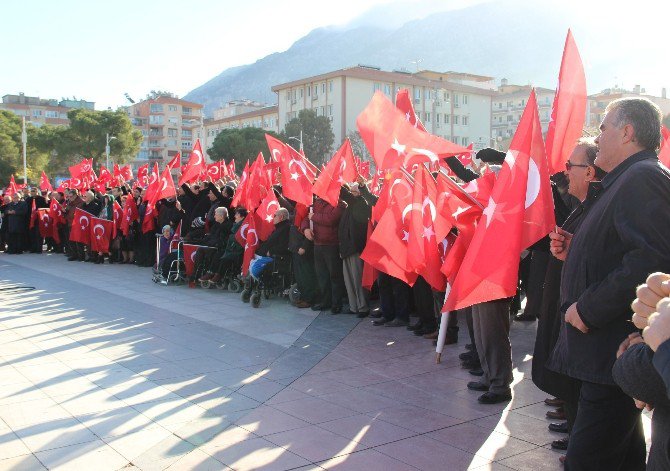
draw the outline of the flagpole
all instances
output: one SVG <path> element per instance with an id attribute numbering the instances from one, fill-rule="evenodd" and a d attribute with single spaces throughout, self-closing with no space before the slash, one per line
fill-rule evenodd
<path id="1" fill-rule="evenodd" d="M 22 144 L 23 166 L 24 173 L 23 176 L 24 181 L 24 185 L 27 185 L 27 148 L 26 150 L 27 144 L 27 138 L 26 125 L 25 116 L 23 116 L 22 121 L 22 132 L 21 136 Z"/>
<path id="2" fill-rule="evenodd" d="M 451 180 L 451 179 L 445 169 L 441 167 L 439 171 L 444 176 L 451 182 L 453 183 L 453 187 L 457 188 L 461 194 L 462 194 L 468 198 L 473 204 L 477 206 L 481 209 L 484 209 L 484 206 L 468 193 L 459 185 Z"/>

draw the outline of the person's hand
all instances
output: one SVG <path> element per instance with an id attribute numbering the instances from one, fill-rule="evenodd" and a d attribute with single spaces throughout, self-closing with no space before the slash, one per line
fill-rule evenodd
<path id="1" fill-rule="evenodd" d="M 312 219 L 314 213 L 310 211 L 307 216 L 309 220 L 313 220 Z"/>
<path id="2" fill-rule="evenodd" d="M 637 328 L 642 329 L 646 327 L 648 323 L 648 319 L 656 310 L 657 304 L 665 297 L 670 296 L 670 275 L 659 272 L 649 274 L 645 284 L 639 286 L 636 291 L 637 298 L 633 302 L 631 306 L 634 313 L 632 317 L 632 321 Z"/>
<path id="3" fill-rule="evenodd" d="M 649 404 L 637 399 L 633 398 L 635 405 L 638 409 L 642 410 L 646 408 L 648 411 L 652 411 L 654 407 L 653 405 Z"/>
<path id="4" fill-rule="evenodd" d="M 367 184 L 367 180 L 360 174 L 358 174 L 356 180 L 359 186 L 366 186 Z"/>
<path id="5" fill-rule="evenodd" d="M 175 204 L 175 208 L 179 211 L 181 211 L 182 207 L 181 208 L 181 203 L 177 200 Z"/>
<path id="6" fill-rule="evenodd" d="M 304 230 L 304 235 L 308 240 L 313 241 L 313 233 L 311 229 L 308 228 Z"/>
<path id="7" fill-rule="evenodd" d="M 634 345 L 640 343 L 644 343 L 644 340 L 639 332 L 635 332 L 628 335 L 625 340 L 621 343 L 617 351 L 616 356 L 618 358 L 629 348 Z"/>
<path id="8" fill-rule="evenodd" d="M 661 300 L 657 305 L 657 312 L 653 313 L 648 319 L 648 325 L 644 329 L 642 334 L 645 341 L 653 351 L 656 351 L 661 344 L 670 338 L 670 298 L 666 297 Z"/>
<path id="9" fill-rule="evenodd" d="M 566 259 L 570 243 L 573 235 L 569 233 L 558 227 L 556 227 L 555 230 L 549 233 L 550 241 L 550 250 L 553 256 L 558 259 L 564 261 Z"/>
<path id="10" fill-rule="evenodd" d="M 587 333 L 589 329 L 582 320 L 578 312 L 577 307 L 577 303 L 573 303 L 566 312 L 565 317 L 565 321 L 583 333 Z"/>
<path id="11" fill-rule="evenodd" d="M 298 254 L 300 255 L 304 255 L 305 253 L 305 249 L 303 248 L 299 248 L 298 250 Z"/>

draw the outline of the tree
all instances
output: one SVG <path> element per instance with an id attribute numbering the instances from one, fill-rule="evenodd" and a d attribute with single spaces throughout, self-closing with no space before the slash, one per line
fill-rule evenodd
<path id="1" fill-rule="evenodd" d="M 216 137 L 208 151 L 209 156 L 215 161 L 224 160 L 229 161 L 234 158 L 236 164 L 236 168 L 243 168 L 245 163 L 251 159 L 255 159 L 259 152 L 263 152 L 268 157 L 268 149 L 265 134 L 268 133 L 274 137 L 278 137 L 276 133 L 253 127 L 248 127 L 239 129 L 223 129 Z"/>
<path id="2" fill-rule="evenodd" d="M 85 109 L 74 109 L 68 112 L 70 123 L 69 127 L 61 126 L 42 126 L 36 136 L 37 144 L 42 151 L 53 155 L 48 167 L 50 172 L 65 174 L 68 166 L 72 165 L 84 158 L 93 158 L 95 167 L 105 162 L 106 135 L 115 136 L 110 142 L 110 157 L 117 163 L 122 164 L 132 160 L 139 150 L 143 138 L 141 132 L 134 129 L 127 114 L 123 110 L 111 111 L 97 111 Z"/>
<path id="3" fill-rule="evenodd" d="M 22 141 L 21 142 L 22 122 L 20 117 L 9 111 L 0 110 L 0 187 L 5 187 L 13 173 L 16 177 L 17 183 L 22 182 L 23 170 Z M 38 181 L 42 170 L 46 167 L 49 155 L 36 145 L 37 139 L 40 129 L 35 127 L 31 123 L 26 124 L 27 139 L 26 154 L 28 181 L 34 183 Z"/>
<path id="4" fill-rule="evenodd" d="M 305 155 L 313 162 L 317 164 L 321 164 L 329 159 L 333 148 L 334 138 L 330 121 L 326 116 L 318 116 L 314 110 L 303 109 L 298 113 L 298 117 L 289 121 L 286 125 L 280 136 L 287 143 L 290 137 L 298 137 L 302 134 L 303 148 Z"/>

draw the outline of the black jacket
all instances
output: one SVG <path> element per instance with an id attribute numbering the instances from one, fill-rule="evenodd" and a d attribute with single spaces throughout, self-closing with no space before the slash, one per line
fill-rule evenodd
<path id="1" fill-rule="evenodd" d="M 81 209 L 91 214 L 97 218 L 102 208 L 102 203 L 99 199 L 95 198 L 89 203 L 84 203 Z"/>
<path id="2" fill-rule="evenodd" d="M 345 258 L 355 254 L 360 254 L 365 249 L 367 234 L 367 224 L 371 214 L 372 203 L 366 198 L 370 193 L 361 187 L 361 195 L 357 197 L 344 188 L 340 191 L 340 196 L 347 204 L 340 220 L 338 228 L 339 248 L 341 258 Z"/>
<path id="3" fill-rule="evenodd" d="M 225 250 L 232 226 L 232 222 L 227 219 L 222 224 L 215 221 L 210 225 L 209 232 L 205 236 L 203 240 L 204 245 L 211 247 L 215 247 L 221 250 Z"/>
<path id="4" fill-rule="evenodd" d="M 291 225 L 290 220 L 285 220 L 275 225 L 275 230 L 270 235 L 267 240 L 260 244 L 255 253 L 261 256 L 267 256 L 268 252 L 271 256 L 280 255 L 285 255 L 289 253 L 288 247 L 289 243 L 289 233 Z"/>
<path id="5" fill-rule="evenodd" d="M 576 301 L 580 317 L 590 330 L 585 335 L 570 325 L 566 325 L 567 360 L 565 373 L 574 378 L 601 384 L 614 384 L 611 373 L 619 343 L 636 328 L 631 322 L 631 302 L 635 299 L 635 288 L 644 282 L 650 272 L 670 272 L 670 212 L 670 171 L 660 164 L 654 152 L 642 151 L 629 157 L 603 179 L 601 192 L 596 198 L 572 240 L 561 278 L 560 310 L 563 314 Z"/>

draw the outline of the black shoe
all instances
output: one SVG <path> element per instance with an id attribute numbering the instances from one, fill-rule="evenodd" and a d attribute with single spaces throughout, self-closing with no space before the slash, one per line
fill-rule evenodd
<path id="1" fill-rule="evenodd" d="M 342 307 L 340 306 L 335 306 L 331 308 L 331 314 L 335 314 L 333 315 L 340 314 L 342 311 Z"/>
<path id="2" fill-rule="evenodd" d="M 79 259 L 76 257 L 68 257 L 67 260 L 70 261 L 76 261 Z"/>
<path id="3" fill-rule="evenodd" d="M 411 324 L 407 326 L 407 330 L 411 331 L 415 331 L 420 330 L 423 328 L 423 323 L 420 321 L 419 321 L 414 324 Z"/>
<path id="4" fill-rule="evenodd" d="M 486 392 L 478 398 L 478 402 L 482 404 L 495 404 L 503 402 L 509 402 L 512 398 L 511 393 L 502 394 L 498 394 L 490 392 Z"/>
<path id="5" fill-rule="evenodd" d="M 398 327 L 407 326 L 409 322 L 402 320 L 396 318 L 391 321 L 385 323 L 386 328 L 387 327 Z"/>
<path id="6" fill-rule="evenodd" d="M 383 314 L 382 314 L 381 310 L 377 309 L 370 312 L 369 317 L 374 319 L 378 319 L 382 317 Z"/>
<path id="7" fill-rule="evenodd" d="M 474 347 L 473 344 L 466 344 L 465 347 L 466 350 L 471 351 L 472 351 Z"/>
<path id="8" fill-rule="evenodd" d="M 363 318 L 368 317 L 369 313 L 369 311 L 360 311 L 362 312 L 358 312 L 356 316 L 358 318 Z"/>
<path id="9" fill-rule="evenodd" d="M 529 322 L 536 321 L 537 317 L 531 314 L 522 313 L 515 316 L 514 319 L 516 321 Z"/>
<path id="10" fill-rule="evenodd" d="M 478 381 L 475 381 L 467 383 L 467 388 L 471 390 L 478 391 L 487 391 L 489 390 L 489 386 L 482 383 Z"/>
<path id="11" fill-rule="evenodd" d="M 483 370 L 480 368 L 475 368 L 477 369 L 472 369 L 468 371 L 471 375 L 480 377 L 483 376 Z"/>
<path id="12" fill-rule="evenodd" d="M 468 351 L 460 354 L 459 355 L 459 359 L 463 361 L 471 361 L 475 359 L 475 356 L 473 352 L 469 351 Z"/>
<path id="13" fill-rule="evenodd" d="M 314 311 L 320 311 L 325 310 L 323 305 L 321 304 L 316 304 L 311 307 L 311 309 Z"/>
<path id="14" fill-rule="evenodd" d="M 562 433 L 568 433 L 568 429 L 567 422 L 561 422 L 559 423 L 551 423 L 548 425 L 548 429 L 553 432 Z"/>
<path id="15" fill-rule="evenodd" d="M 380 326 L 385 324 L 390 321 L 382 317 L 382 318 L 377 319 L 372 321 L 372 324 L 375 326 Z"/>
<path id="16" fill-rule="evenodd" d="M 551 446 L 552 449 L 563 450 L 567 450 L 569 441 L 569 437 L 565 437 L 563 438 L 558 440 L 552 441 Z"/>

